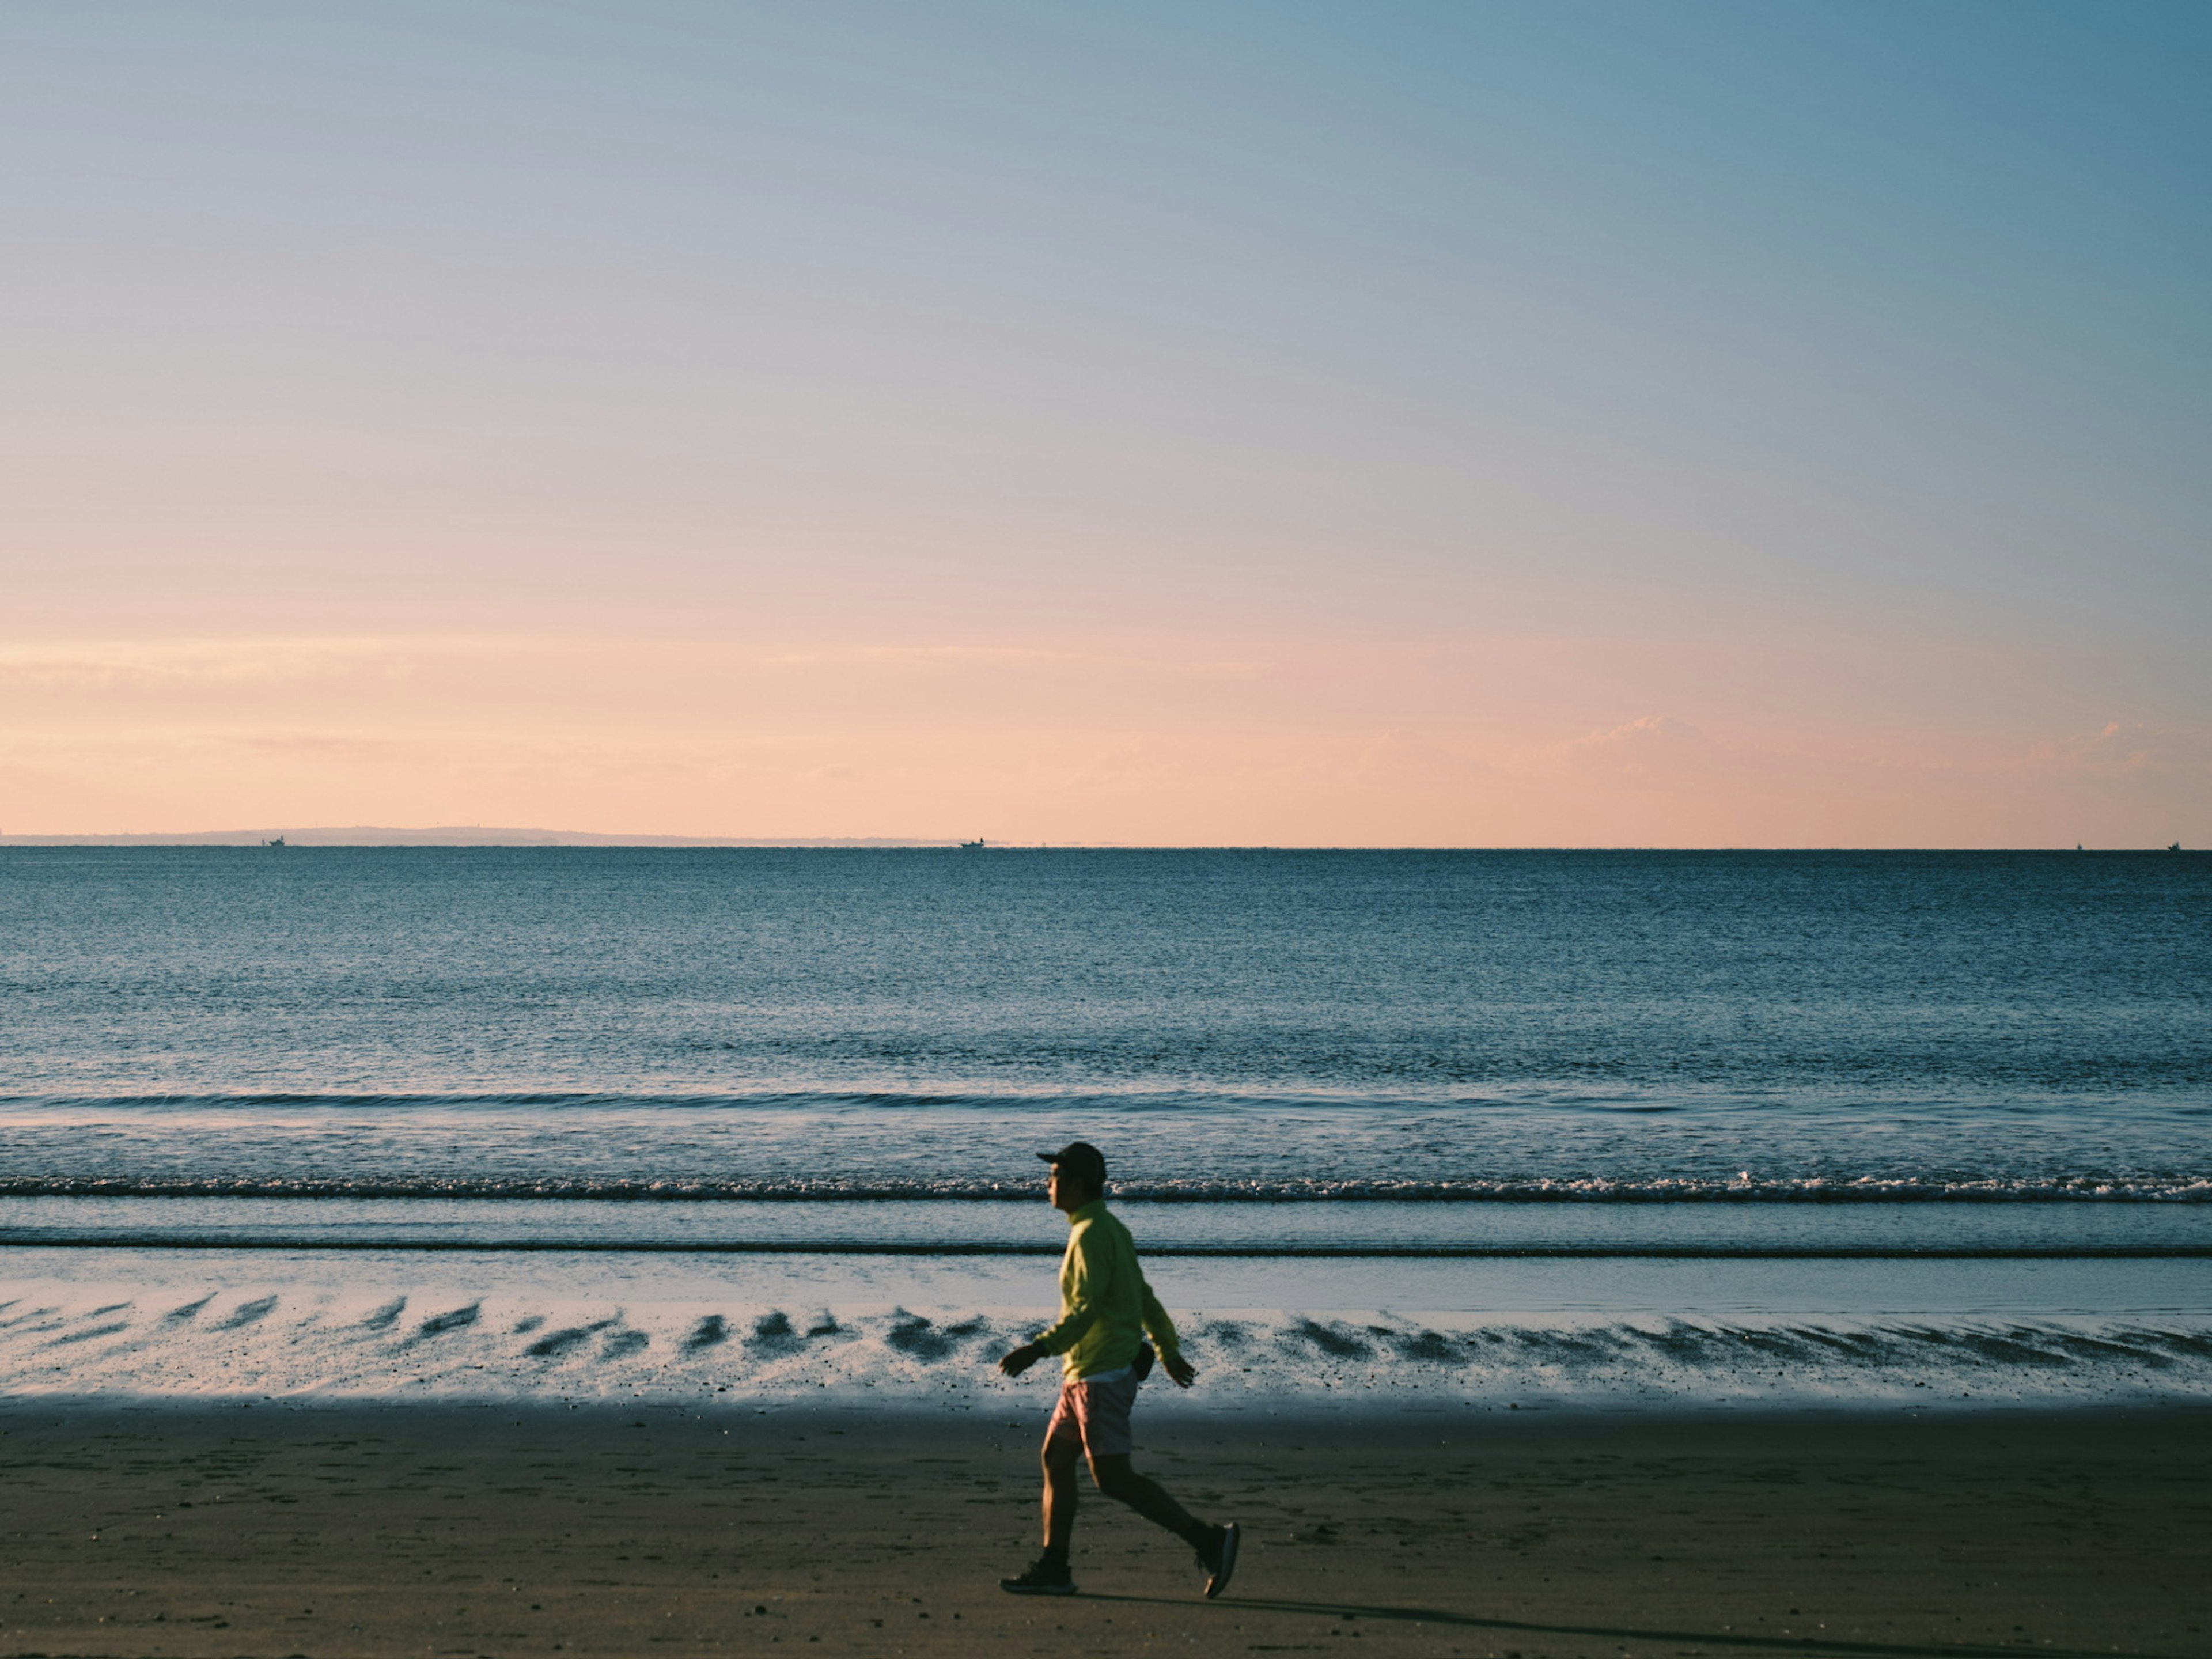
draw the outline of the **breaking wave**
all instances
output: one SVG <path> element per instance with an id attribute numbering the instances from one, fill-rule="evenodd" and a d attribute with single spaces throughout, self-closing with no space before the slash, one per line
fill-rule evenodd
<path id="1" fill-rule="evenodd" d="M 1035 1150 L 1080 1137 L 1107 1146 L 1120 1197 L 1184 1203 L 1351 1202 L 1664 1204 L 2161 1203 L 2212 1201 L 2212 1110 L 2197 1098 L 2016 1099 L 1989 1092 L 1930 1099 L 1536 1089 L 1475 1094 L 1259 1093 L 1194 1088 L 1121 1091 L 764 1091 L 742 1094 L 203 1094 L 0 1097 L 0 1195 L 661 1201 L 1001 1199 L 1036 1189 Z"/>
<path id="2" fill-rule="evenodd" d="M 1113 1189 L 1119 1198 L 1161 1202 L 1714 1203 L 2081 1202 L 2212 1202 L 2212 1175 L 2175 1174 L 2148 1176 L 2070 1176 L 1946 1179 L 1913 1176 L 1615 1179 L 1607 1177 L 1447 1180 L 1370 1179 L 1116 1179 Z M 532 1177 L 332 1177 L 269 1175 L 70 1176 L 0 1173 L 0 1197 L 164 1197 L 534 1200 L 653 1202 L 717 1201 L 998 1200 L 1033 1195 L 1035 1183 L 958 1178 L 872 1180 L 829 1176 L 773 1179 Z"/>

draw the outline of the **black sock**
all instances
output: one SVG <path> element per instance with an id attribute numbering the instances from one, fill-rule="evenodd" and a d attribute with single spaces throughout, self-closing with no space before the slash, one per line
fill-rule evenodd
<path id="1" fill-rule="evenodd" d="M 1066 1546 L 1057 1547 L 1048 1545 L 1043 1548 L 1040 1565 L 1048 1568 L 1067 1568 L 1070 1552 Z"/>

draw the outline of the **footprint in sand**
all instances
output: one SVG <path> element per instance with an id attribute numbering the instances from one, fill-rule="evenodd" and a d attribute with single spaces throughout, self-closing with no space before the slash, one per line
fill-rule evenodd
<path id="1" fill-rule="evenodd" d="M 259 1322 L 276 1308 L 279 1297 L 271 1294 L 238 1305 L 228 1317 L 217 1322 L 214 1328 L 220 1330 L 236 1329 Z"/>
<path id="2" fill-rule="evenodd" d="M 524 1351 L 526 1356 L 540 1358 L 559 1357 L 586 1341 L 593 1335 L 616 1324 L 617 1320 L 611 1318 L 587 1325 L 556 1330 L 528 1345 Z"/>
<path id="3" fill-rule="evenodd" d="M 434 1316 L 423 1321 L 415 1332 L 415 1340 L 432 1337 L 476 1324 L 480 1316 L 480 1304 L 471 1304 L 447 1312 Z"/>
<path id="4" fill-rule="evenodd" d="M 804 1346 L 805 1339 L 799 1334 L 787 1313 L 778 1310 L 762 1316 L 754 1322 L 751 1333 L 744 1344 L 750 1351 L 766 1356 L 776 1356 L 791 1353 Z"/>
<path id="5" fill-rule="evenodd" d="M 939 1328 L 925 1316 L 901 1311 L 895 1313 L 893 1324 L 885 1334 L 885 1340 L 893 1349 L 927 1362 L 948 1358 L 963 1341 L 988 1329 L 988 1322 L 976 1316 L 956 1324 Z"/>
<path id="6" fill-rule="evenodd" d="M 684 1352 L 694 1352 L 721 1344 L 729 1338 L 728 1322 L 723 1316 L 715 1315 L 703 1317 L 686 1335 L 682 1345 Z"/>

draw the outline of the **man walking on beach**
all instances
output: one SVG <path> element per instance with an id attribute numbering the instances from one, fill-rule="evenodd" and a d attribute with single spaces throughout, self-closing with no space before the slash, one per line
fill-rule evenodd
<path id="1" fill-rule="evenodd" d="M 1181 1355 L 1173 1324 L 1144 1279 L 1130 1232 L 1105 1206 L 1106 1168 L 1102 1152 L 1086 1142 L 1037 1156 L 1051 1166 L 1048 1196 L 1072 1224 L 1060 1277 L 1063 1315 L 1051 1328 L 998 1362 L 1006 1376 L 1018 1376 L 1042 1357 L 1063 1355 L 1063 1384 L 1042 1447 L 1044 1553 L 1020 1576 L 1001 1579 L 1002 1590 L 1024 1595 L 1073 1595 L 1069 1549 L 1077 1510 L 1077 1463 L 1086 1455 L 1097 1488 L 1184 1539 L 1196 1551 L 1209 1599 L 1221 1595 L 1230 1582 L 1238 1549 L 1239 1528 L 1202 1523 L 1154 1483 L 1133 1471 L 1130 1418 L 1139 1386 L 1152 1358 L 1145 1335 L 1158 1344 L 1160 1364 L 1178 1387 L 1188 1389 L 1197 1373 Z"/>

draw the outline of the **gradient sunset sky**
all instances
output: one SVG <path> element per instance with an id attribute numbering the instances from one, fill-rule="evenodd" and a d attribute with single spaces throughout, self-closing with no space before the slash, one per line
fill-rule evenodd
<path id="1" fill-rule="evenodd" d="M 2140 3 L 928 4 L 173 3 L 1 6 L 0 830 L 12 835 L 471 823 L 678 836 L 932 836 L 1183 844 L 2149 846 L 2212 836 L 2212 5 Z"/>

